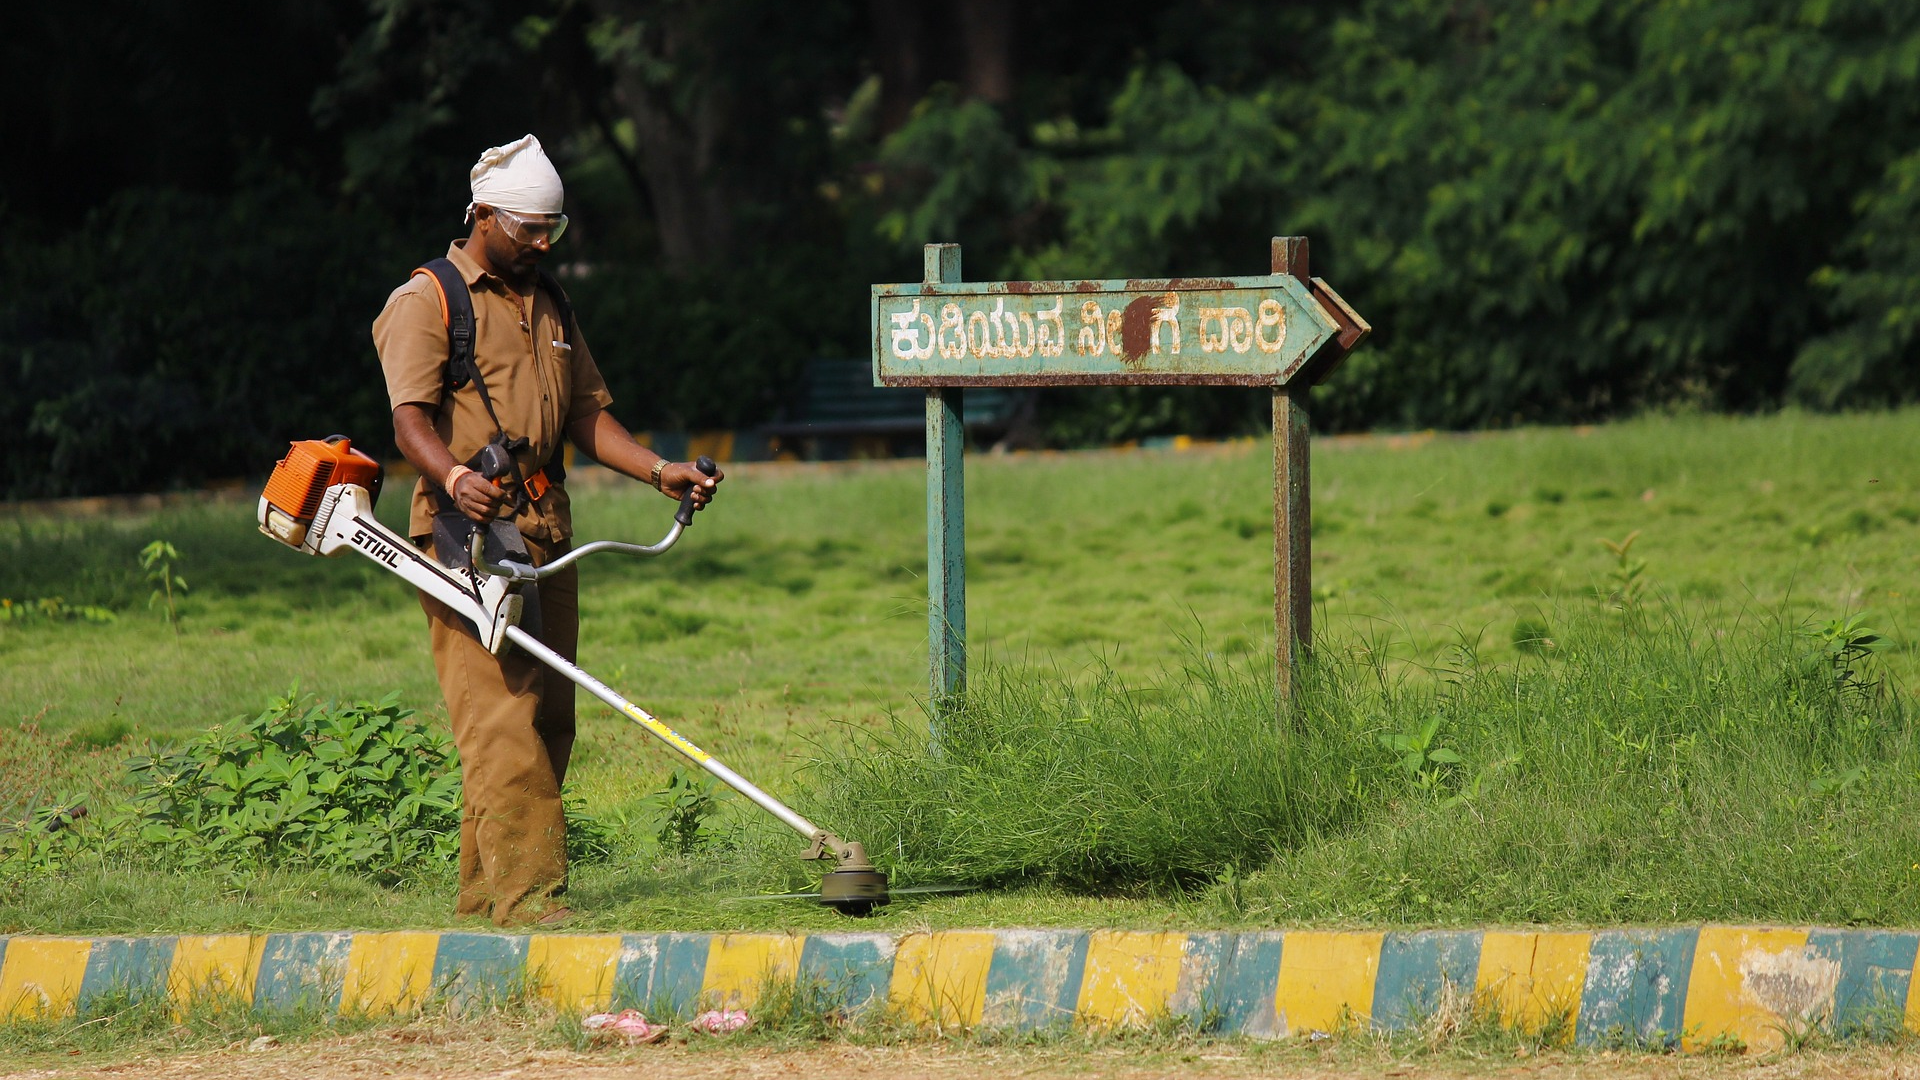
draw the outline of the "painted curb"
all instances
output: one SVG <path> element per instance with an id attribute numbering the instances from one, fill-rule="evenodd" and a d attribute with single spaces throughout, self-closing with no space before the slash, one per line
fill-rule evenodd
<path id="1" fill-rule="evenodd" d="M 1583 1044 L 1695 1048 L 1734 1041 L 1761 1052 L 1814 1028 L 1841 1034 L 1900 1026 L 1920 1031 L 1920 997 L 1908 998 L 1920 932 L 1704 926 L 1653 930 L 1161 932 L 1100 930 L 958 930 L 901 934 L 507 934 L 452 932 L 354 932 L 106 938 L 0 937 L 0 1020 L 73 1016 L 97 1002 L 160 995 L 179 1003 L 204 994 L 238 995 L 263 1008 L 304 1006 L 357 1015 L 404 1011 L 436 999 L 532 992 L 574 1012 L 634 1005 L 663 1015 L 718 1005 L 750 1008 L 768 986 L 822 987 L 854 1014 L 881 1006 L 908 1020 L 943 1028 L 1116 1027 L 1181 1016 L 1209 1030 L 1272 1038 L 1364 1025 L 1387 1030 L 1416 1026 L 1441 1011 L 1471 1007 L 1506 1024 Z"/>

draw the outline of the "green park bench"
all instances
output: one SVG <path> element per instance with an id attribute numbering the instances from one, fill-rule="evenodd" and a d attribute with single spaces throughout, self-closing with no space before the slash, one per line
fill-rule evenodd
<path id="1" fill-rule="evenodd" d="M 775 419 L 757 429 L 775 456 L 791 453 L 809 461 L 922 455 L 925 448 L 925 393 L 921 390 L 875 387 L 871 362 L 861 359 L 818 359 L 809 363 L 797 393 Z M 1004 435 L 1023 403 L 1023 391 L 994 388 L 968 389 L 964 403 L 964 428 L 977 441 Z"/>

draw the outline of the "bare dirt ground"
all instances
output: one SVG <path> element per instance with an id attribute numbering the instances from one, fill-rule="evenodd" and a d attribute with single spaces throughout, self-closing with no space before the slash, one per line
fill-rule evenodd
<path id="1" fill-rule="evenodd" d="M 138 1077 L 159 1080 L 302 1080 L 326 1077 L 386 1077 L 446 1080 L 486 1077 L 525 1077 L 531 1080 L 764 1080 L 884 1080 L 1072 1077 L 1084 1080 L 1141 1080 L 1164 1077 L 1240 1078 L 1265 1077 L 1305 1080 L 1387 1077 L 1427 1080 L 1458 1077 L 1557 1080 L 1616 1077 L 1625 1080 L 1716 1080 L 1735 1077 L 1775 1080 L 1920 1080 L 1920 1051 L 1873 1048 L 1805 1052 L 1760 1059 L 1720 1056 L 1673 1057 L 1636 1054 L 1549 1054 L 1523 1059 L 1452 1054 L 1408 1060 L 1369 1046 L 1205 1046 L 1188 1048 L 1064 1047 L 1001 1048 L 949 1043 L 925 1043 L 871 1047 L 830 1044 L 795 1048 L 685 1044 L 576 1051 L 538 1048 L 520 1040 L 465 1036 L 442 1040 L 404 1041 L 391 1032 L 377 1032 L 252 1051 L 239 1045 L 222 1050 L 152 1055 L 89 1063 L 43 1059 L 0 1066 L 0 1080 L 130 1080 Z"/>

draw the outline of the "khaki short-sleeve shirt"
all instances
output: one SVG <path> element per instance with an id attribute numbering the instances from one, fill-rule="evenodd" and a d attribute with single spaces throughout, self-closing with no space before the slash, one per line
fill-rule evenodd
<path id="1" fill-rule="evenodd" d="M 475 360 L 501 424 L 509 436 L 527 438 L 530 446 L 518 455 L 522 475 L 530 475 L 561 451 L 567 425 L 607 407 L 612 399 L 577 325 L 563 333 L 558 309 L 544 289 L 535 289 L 530 307 L 463 250 L 461 239 L 446 252 L 469 289 L 475 316 Z M 465 462 L 495 434 L 495 427 L 474 384 L 449 392 L 445 383 L 449 341 L 438 290 L 426 274 L 417 274 L 391 294 L 372 331 L 393 408 L 416 403 L 433 410 L 435 430 L 457 461 Z M 563 485 L 557 485 L 514 519 L 522 534 L 555 542 L 571 538 L 570 502 Z M 415 537 L 429 535 L 435 507 L 429 495 L 430 482 L 423 476 L 414 488 L 408 530 Z"/>

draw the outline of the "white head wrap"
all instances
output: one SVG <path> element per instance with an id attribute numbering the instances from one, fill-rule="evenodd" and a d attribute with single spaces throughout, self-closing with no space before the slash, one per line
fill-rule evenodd
<path id="1" fill-rule="evenodd" d="M 530 134 L 511 143 L 486 150 L 470 171 L 471 202 L 466 210 L 470 216 L 477 203 L 516 213 L 540 215 L 561 213 L 563 205 L 563 186 L 559 175 L 536 137 Z"/>

